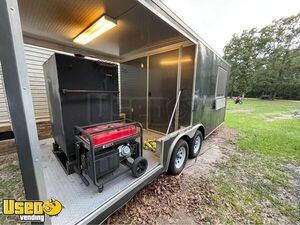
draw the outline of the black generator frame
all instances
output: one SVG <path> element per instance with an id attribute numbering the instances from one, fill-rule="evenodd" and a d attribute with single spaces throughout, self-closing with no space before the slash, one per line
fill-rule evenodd
<path id="1" fill-rule="evenodd" d="M 93 183 L 98 187 L 98 191 L 102 193 L 104 183 L 102 179 L 97 179 L 96 166 L 96 153 L 97 153 L 106 148 L 112 147 L 123 143 L 127 141 L 133 140 L 140 139 L 140 143 L 136 157 L 143 156 L 143 127 L 141 123 L 127 119 L 119 120 L 101 123 L 94 124 L 85 126 L 75 126 L 74 131 L 76 143 L 76 150 L 75 148 L 76 154 L 77 166 L 74 166 L 75 172 L 78 173 L 85 185 L 89 186 L 89 181 L 84 177 L 82 168 L 81 151 L 80 153 L 82 147 L 90 151 L 92 162 L 91 162 L 93 173 Z M 107 131 L 116 130 L 124 127 L 133 126 L 131 125 L 138 127 L 140 131 L 135 135 L 117 140 L 117 141 L 107 143 L 100 145 L 95 146 L 92 139 L 91 135 Z M 113 123 L 117 123 L 119 122 L 125 124 L 120 126 L 114 127 L 108 127 L 97 131 L 91 132 L 86 132 L 85 129 L 92 128 L 97 126 L 110 124 Z M 126 159 L 123 161 L 126 166 L 131 167 L 131 165 Z M 82 138 L 82 133 L 88 140 Z"/>

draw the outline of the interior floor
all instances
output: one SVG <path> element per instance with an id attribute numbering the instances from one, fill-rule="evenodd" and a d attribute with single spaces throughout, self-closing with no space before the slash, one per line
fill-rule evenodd
<path id="1" fill-rule="evenodd" d="M 89 214 L 130 185 L 141 178 L 133 178 L 129 169 L 125 166 L 121 164 L 120 168 L 113 173 L 117 177 L 113 179 L 107 178 L 111 180 L 104 184 L 104 189 L 102 193 L 98 193 L 97 187 L 90 181 L 90 185 L 86 186 L 77 174 L 67 175 L 52 152 L 52 146 L 53 140 L 52 138 L 40 141 L 41 147 L 41 151 L 42 163 L 46 185 L 47 195 L 48 198 L 54 198 L 60 201 L 64 207 L 61 213 L 57 216 L 51 218 L 52 224 L 74 224 Z M 154 153 L 144 149 L 143 154 L 148 162 L 148 168 L 146 174 L 160 164 L 160 158 Z M 158 138 L 162 135 L 149 131 L 144 131 L 144 140 Z"/>
<path id="2" fill-rule="evenodd" d="M 143 132 L 143 139 L 146 140 L 154 140 L 154 139 L 156 140 L 163 136 L 163 134 L 159 132 L 147 130 L 144 129 Z"/>

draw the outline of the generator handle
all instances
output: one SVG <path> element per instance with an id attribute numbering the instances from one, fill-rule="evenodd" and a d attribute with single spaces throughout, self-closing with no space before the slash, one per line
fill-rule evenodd
<path id="1" fill-rule="evenodd" d="M 134 122 L 134 121 L 127 119 L 119 119 L 117 120 L 111 121 L 100 123 L 93 124 L 84 126 L 81 126 L 81 128 L 85 129 L 94 127 L 96 126 L 109 124 L 113 122 Z"/>
<path id="2" fill-rule="evenodd" d="M 101 133 L 101 132 L 113 130 L 125 127 L 133 125 L 138 125 L 140 127 L 137 122 L 131 122 L 133 123 L 128 123 L 120 126 L 114 127 L 110 127 L 102 129 L 97 131 L 91 132 L 88 133 L 91 134 L 91 135 L 97 133 Z"/>

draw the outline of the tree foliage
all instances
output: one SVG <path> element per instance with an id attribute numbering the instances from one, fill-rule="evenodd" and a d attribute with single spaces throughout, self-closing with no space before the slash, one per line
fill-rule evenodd
<path id="1" fill-rule="evenodd" d="M 244 31 L 239 35 L 235 34 L 229 43 L 224 47 L 224 57 L 232 66 L 230 84 L 230 89 L 231 93 L 241 94 L 245 93 L 257 97 L 264 94 L 270 95 L 272 98 L 279 97 L 291 99 L 300 99 L 300 13 L 298 15 L 280 19 L 265 27 L 260 30 L 254 29 Z"/>

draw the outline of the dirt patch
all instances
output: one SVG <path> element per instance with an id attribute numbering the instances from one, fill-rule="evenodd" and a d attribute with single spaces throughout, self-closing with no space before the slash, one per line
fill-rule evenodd
<path id="1" fill-rule="evenodd" d="M 271 122 L 281 120 L 299 119 L 300 119 L 300 110 L 295 110 L 293 111 L 292 111 L 288 114 L 284 114 L 270 113 L 266 114 L 266 118 L 265 120 L 269 122 Z"/>
<path id="2" fill-rule="evenodd" d="M 173 177 L 172 176 L 162 175 L 147 187 L 141 191 L 128 203 L 120 210 L 111 216 L 106 222 L 106 224 L 183 224 L 199 224 L 200 221 L 205 219 L 199 209 L 206 207 L 204 206 L 210 202 L 209 196 L 210 197 L 212 193 L 212 189 L 207 179 L 197 179 L 197 183 L 189 178 L 186 174 L 181 174 L 181 175 Z"/>
<path id="3" fill-rule="evenodd" d="M 288 202 L 296 207 L 298 206 L 300 211 L 300 169 L 300 165 L 290 164 L 289 163 L 286 167 L 287 172 L 288 176 L 289 182 L 291 185 L 290 187 L 279 192 L 280 199 L 284 200 Z"/>
<path id="4" fill-rule="evenodd" d="M 231 152 L 234 147 L 234 144 L 238 135 L 236 130 L 228 128 L 223 128 L 216 130 L 208 139 L 204 141 L 200 156 L 193 160 L 189 160 L 186 167 L 183 172 L 183 173 L 193 177 L 201 177 L 210 175 L 212 173 L 216 172 L 217 168 L 216 165 L 221 162 L 225 162 L 228 158 L 228 153 Z"/>

